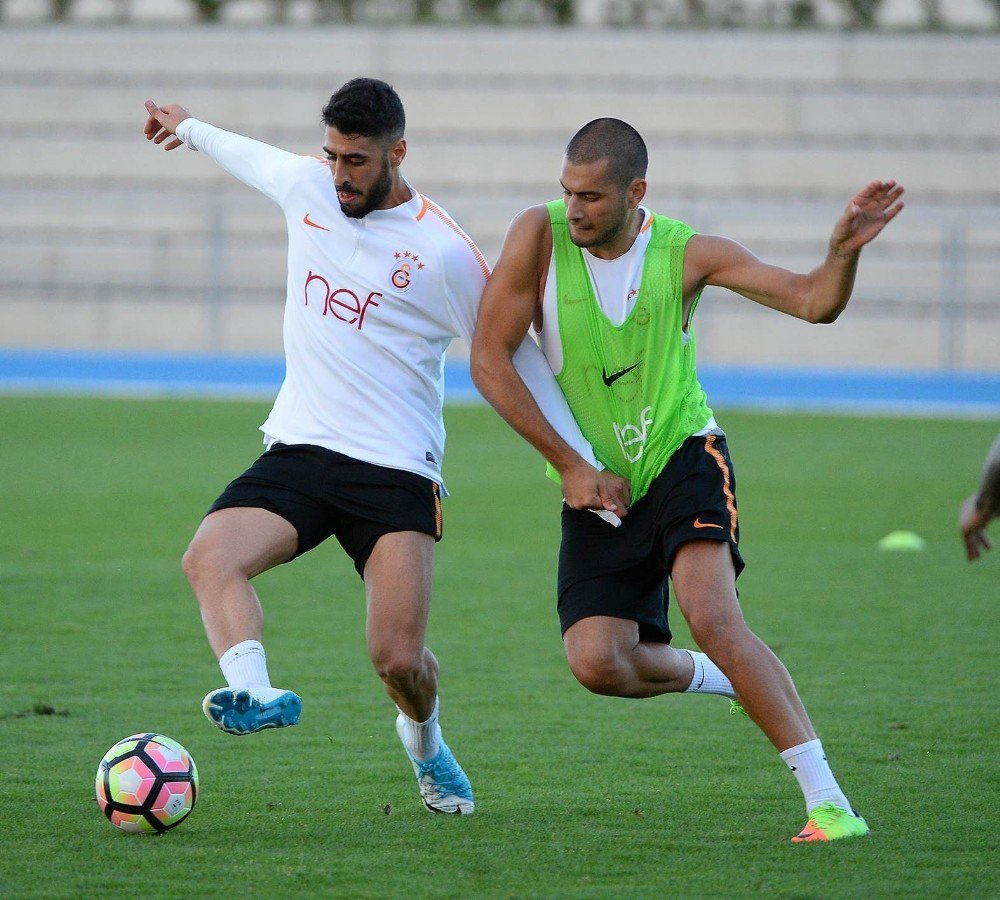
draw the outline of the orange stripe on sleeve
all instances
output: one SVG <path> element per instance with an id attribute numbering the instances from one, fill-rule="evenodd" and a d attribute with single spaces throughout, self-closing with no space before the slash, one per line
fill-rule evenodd
<path id="1" fill-rule="evenodd" d="M 425 197 L 424 201 L 425 207 L 418 216 L 418 220 L 428 210 L 441 220 L 465 242 L 474 254 L 485 277 L 489 278 L 491 273 L 487 261 L 470 237 L 439 207 Z"/>
<path id="2" fill-rule="evenodd" d="M 737 508 L 731 486 L 731 480 L 729 468 L 723 455 L 715 446 L 716 435 L 710 434 L 706 436 L 705 447 L 706 452 L 715 460 L 723 475 L 723 490 L 730 516 L 730 531 L 731 539 L 736 543 L 736 530 L 738 518 Z"/>

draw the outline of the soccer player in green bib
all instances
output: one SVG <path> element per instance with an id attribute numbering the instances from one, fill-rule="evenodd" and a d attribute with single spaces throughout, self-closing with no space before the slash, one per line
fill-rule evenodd
<path id="1" fill-rule="evenodd" d="M 472 351 L 472 373 L 478 388 L 509 424 L 544 455 L 565 496 L 558 580 L 558 609 L 569 667 L 582 686 L 597 694 L 640 698 L 675 692 L 719 694 L 730 698 L 771 740 L 803 790 L 808 820 L 793 842 L 825 841 L 868 834 L 869 828 L 842 792 L 785 666 L 744 623 L 735 582 L 744 565 L 740 552 L 735 478 L 726 443 L 697 378 L 692 317 L 704 286 L 723 286 L 770 308 L 815 323 L 832 323 L 845 308 L 852 290 L 860 251 L 901 211 L 903 187 L 894 182 L 873 181 L 855 195 L 833 230 L 826 258 L 809 274 L 798 274 L 763 262 L 733 240 L 699 234 L 685 224 L 653 213 L 641 205 L 646 189 L 647 150 L 641 136 L 624 121 L 602 117 L 583 127 L 568 144 L 561 173 L 562 199 L 524 210 L 512 223 L 483 299 Z M 513 367 L 511 357 L 532 326 L 580 427 L 604 469 L 599 470 L 583 461 L 547 422 Z M 673 648 L 667 619 L 668 582 L 703 653 Z M 590 511 L 622 518 L 617 528 Z"/>

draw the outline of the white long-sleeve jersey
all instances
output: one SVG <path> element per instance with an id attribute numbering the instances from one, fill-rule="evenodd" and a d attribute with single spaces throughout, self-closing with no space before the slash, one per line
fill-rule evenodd
<path id="1" fill-rule="evenodd" d="M 322 159 L 300 156 L 190 118 L 181 123 L 176 134 L 190 147 L 204 152 L 228 172 L 278 203 L 285 215 L 288 233 L 287 291 L 283 329 L 286 375 L 262 432 L 287 444 L 303 443 L 321 446 L 373 464 L 415 472 L 442 484 L 440 469 L 446 438 L 442 419 L 445 353 L 453 337 L 472 339 L 481 295 L 490 271 L 476 246 L 444 210 L 411 188 L 412 199 L 391 209 L 375 210 L 359 220 L 348 217 L 340 210 L 329 166 Z M 587 461 L 596 462 L 538 346 L 528 338 L 514 356 L 515 366 L 550 423 Z"/>

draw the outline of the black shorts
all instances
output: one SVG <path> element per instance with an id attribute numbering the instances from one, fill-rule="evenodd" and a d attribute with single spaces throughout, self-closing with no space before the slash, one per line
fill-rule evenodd
<path id="1" fill-rule="evenodd" d="M 724 435 L 717 433 L 686 439 L 651 485 L 646 495 L 631 507 L 620 528 L 613 528 L 592 512 L 563 506 L 558 581 L 558 611 L 563 634 L 576 622 L 591 616 L 608 616 L 637 621 L 641 640 L 669 643 L 672 637 L 667 621 L 668 579 L 677 550 L 686 542 L 706 539 L 729 543 L 737 576 L 745 565 L 738 548 L 739 533 L 736 500 L 736 482 Z"/>
<path id="2" fill-rule="evenodd" d="M 289 522 L 299 534 L 296 557 L 312 549 L 333 534 L 352 559 L 361 577 L 377 540 L 384 534 L 403 531 L 414 531 L 431 534 L 438 542 L 443 534 L 439 484 L 421 475 L 357 460 L 332 450 L 308 444 L 287 445 L 276 442 L 245 472 L 227 486 L 208 512 L 235 507 L 261 508 L 277 514 Z"/>

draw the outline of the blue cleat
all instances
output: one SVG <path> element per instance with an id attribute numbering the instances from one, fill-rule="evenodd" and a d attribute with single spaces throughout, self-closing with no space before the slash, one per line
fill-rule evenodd
<path id="1" fill-rule="evenodd" d="M 438 754 L 431 760 L 424 762 L 417 761 L 403 744 L 413 767 L 424 804 L 431 812 L 460 815 L 471 815 L 475 808 L 471 785 L 468 778 L 455 759 L 450 749 L 442 739 Z M 403 715 L 397 718 L 396 728 L 401 740 L 403 740 Z"/>
<path id="2" fill-rule="evenodd" d="M 224 732 L 235 735 L 246 735 L 270 728 L 287 727 L 298 723 L 301 711 L 301 700 L 294 692 L 277 689 L 271 689 L 257 695 L 246 689 L 223 688 L 210 692 L 204 699 L 202 707 L 207 718 Z"/>

